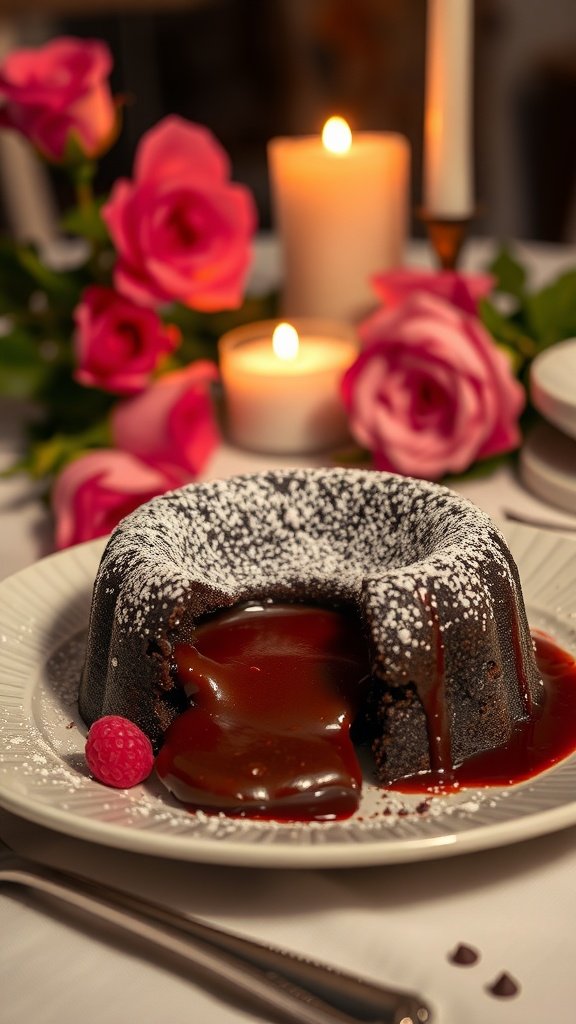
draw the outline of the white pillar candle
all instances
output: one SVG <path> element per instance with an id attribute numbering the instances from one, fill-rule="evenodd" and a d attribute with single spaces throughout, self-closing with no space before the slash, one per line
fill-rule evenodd
<path id="1" fill-rule="evenodd" d="M 220 368 L 225 400 L 227 427 L 230 438 L 238 446 L 257 451 L 273 453 L 305 453 L 325 450 L 343 443 L 348 438 L 347 419 L 340 395 L 340 385 L 343 374 L 358 355 L 358 342 L 354 331 L 345 324 L 320 320 L 293 320 L 289 326 L 278 321 L 261 321 L 232 330 L 221 338 L 219 344 Z"/>
<path id="2" fill-rule="evenodd" d="M 285 316 L 325 316 L 355 322 L 377 304 L 370 282 L 372 274 L 402 264 L 408 228 L 410 151 L 407 139 L 395 133 L 362 132 L 350 134 L 348 129 L 348 148 L 317 136 L 272 139 L 267 146 L 274 217 L 280 239 L 283 265 L 283 290 L 282 311 Z"/>
<path id="3" fill-rule="evenodd" d="M 473 66 L 473 0 L 428 0 L 427 19 L 425 127 L 424 154 L 424 211 L 427 216 L 443 219 L 457 219 L 470 217 L 474 208 L 472 163 L 472 88 Z"/>

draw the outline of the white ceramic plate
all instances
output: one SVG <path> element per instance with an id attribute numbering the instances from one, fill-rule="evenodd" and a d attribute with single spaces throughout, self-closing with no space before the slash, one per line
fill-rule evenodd
<path id="1" fill-rule="evenodd" d="M 576 515 L 576 440 L 563 433 L 545 421 L 539 421 L 529 433 L 522 446 L 520 453 L 520 475 L 527 488 L 544 501 Z"/>
<path id="2" fill-rule="evenodd" d="M 506 844 L 576 824 L 576 754 L 527 783 L 505 789 L 487 788 L 433 799 L 423 812 L 421 798 L 393 796 L 366 784 L 359 813 L 343 823 L 277 824 L 190 813 L 174 803 L 161 785 L 150 781 L 131 790 L 112 790 L 90 779 L 83 758 L 85 727 L 77 714 L 76 695 L 93 582 L 104 542 L 97 541 L 51 556 L 0 583 L 0 805 L 25 818 L 70 835 L 131 851 L 195 861 L 265 867 L 335 867 L 380 864 L 434 858 Z M 531 624 L 552 634 L 565 648 L 576 652 L 576 543 L 552 534 L 516 525 L 506 528 L 508 540 L 519 565 Z"/>
<path id="3" fill-rule="evenodd" d="M 568 339 L 552 346 L 541 353 L 532 361 L 530 372 L 530 388 L 532 402 L 544 418 L 565 434 L 576 439 L 576 339 Z"/>

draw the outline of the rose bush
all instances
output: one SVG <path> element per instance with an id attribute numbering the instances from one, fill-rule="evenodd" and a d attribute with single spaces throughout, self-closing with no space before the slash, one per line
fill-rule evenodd
<path id="1" fill-rule="evenodd" d="M 117 447 L 155 466 L 174 472 L 174 467 L 180 467 L 182 479 L 196 477 L 220 441 L 211 395 L 211 386 L 218 378 L 218 370 L 212 362 L 199 360 L 190 366 L 161 376 L 148 388 L 140 394 L 119 403 L 112 412 L 111 425 L 113 438 Z"/>
<path id="2" fill-rule="evenodd" d="M 228 157 L 208 129 L 187 122 L 178 117 L 168 117 L 143 137 L 137 150 L 133 181 L 122 179 L 116 182 L 102 213 L 119 255 L 114 274 L 115 285 L 120 292 L 143 305 L 156 305 L 178 301 L 195 309 L 208 311 L 237 307 L 240 303 L 250 260 L 250 243 L 256 224 L 255 207 L 249 190 L 231 182 Z"/>
<path id="3" fill-rule="evenodd" d="M 8 55 L 0 69 L 0 98 L 5 101 L 0 113 L 0 124 L 19 130 L 48 160 L 57 162 L 76 155 L 76 150 L 85 157 L 92 159 L 108 148 L 116 131 L 117 112 L 107 79 L 111 71 L 112 61 L 108 47 L 100 41 L 61 37 L 34 49 L 19 49 Z"/>
<path id="4" fill-rule="evenodd" d="M 82 298 L 74 313 L 76 328 L 74 342 L 77 365 L 74 376 L 79 383 L 91 387 L 98 387 L 116 394 L 127 394 L 143 390 L 161 359 L 177 347 L 181 339 L 180 331 L 173 325 L 163 325 L 155 311 L 136 305 L 110 288 L 92 286 L 84 290 Z"/>
<path id="5" fill-rule="evenodd" d="M 52 508 L 56 524 L 55 537 L 56 547 L 60 549 L 108 534 L 123 517 L 144 502 L 182 483 L 181 475 L 168 470 L 164 472 L 143 462 L 126 452 L 105 449 L 91 451 L 70 462 L 59 475 L 52 492 Z"/>
<path id="6" fill-rule="evenodd" d="M 513 376 L 507 360 L 476 316 L 428 291 L 415 291 L 391 310 L 380 309 L 359 327 L 363 348 L 357 360 L 344 376 L 342 388 L 352 434 L 359 444 L 372 453 L 376 468 L 432 479 L 464 471 L 476 460 L 515 449 L 521 440 L 517 422 L 525 401 L 524 389 Z"/>

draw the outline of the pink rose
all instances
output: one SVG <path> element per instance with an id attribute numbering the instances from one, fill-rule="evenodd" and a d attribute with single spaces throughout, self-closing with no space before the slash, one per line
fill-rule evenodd
<path id="1" fill-rule="evenodd" d="M 52 494 L 52 507 L 56 522 L 56 547 L 60 549 L 108 534 L 122 518 L 144 502 L 157 495 L 182 484 L 182 476 L 177 473 L 164 473 L 142 462 L 129 454 L 111 449 L 91 451 L 68 464 L 58 476 Z"/>
<path id="2" fill-rule="evenodd" d="M 162 357 L 177 347 L 181 338 L 179 330 L 173 325 L 164 326 L 155 312 L 136 305 L 110 288 L 91 286 L 84 291 L 81 303 L 77 307 L 74 314 L 76 329 L 74 344 L 78 365 L 74 378 L 83 385 L 101 388 L 114 393 L 127 394 L 142 390 Z"/>
<path id="3" fill-rule="evenodd" d="M 344 376 L 342 393 L 349 414 L 351 431 L 358 443 L 372 452 L 377 468 L 430 479 L 466 470 L 475 460 L 514 449 L 521 442 L 517 422 L 525 401 L 524 390 L 513 376 L 507 361 L 479 320 L 430 293 L 416 292 L 394 310 L 376 312 L 359 328 L 364 350 Z"/>
<path id="4" fill-rule="evenodd" d="M 148 389 L 140 394 L 117 404 L 112 413 L 112 433 L 116 446 L 158 467 L 179 467 L 192 476 L 197 476 L 218 444 L 219 436 L 211 395 L 211 385 L 219 378 L 216 365 L 208 361 L 200 360 L 183 369 L 168 373 L 156 379 Z"/>
<path id="5" fill-rule="evenodd" d="M 211 311 L 239 306 L 242 300 L 244 283 L 251 257 L 250 244 L 256 223 L 255 207 L 250 193 L 245 187 L 229 182 L 230 170 L 226 153 L 207 129 L 171 115 L 143 136 L 136 155 L 134 179 L 117 181 L 102 212 L 119 255 L 115 273 L 116 288 L 135 301 L 147 305 L 178 301 L 198 310 Z"/>
<path id="6" fill-rule="evenodd" d="M 8 55 L 0 69 L 0 98 L 4 98 L 5 104 L 0 113 L 0 124 L 17 129 L 48 159 L 58 162 L 65 158 L 67 145 L 73 140 L 87 157 L 92 158 L 104 151 L 112 141 L 116 129 L 117 113 L 107 80 L 112 66 L 111 55 L 106 45 L 99 41 L 61 37 L 35 49 L 19 49 Z"/>
<path id="7" fill-rule="evenodd" d="M 427 292 L 443 299 L 467 313 L 476 314 L 479 300 L 487 296 L 494 287 L 495 279 L 489 275 L 468 273 L 464 274 L 451 271 L 431 271 L 402 268 L 375 275 L 372 279 L 372 284 L 376 293 L 388 310 L 397 307 L 416 291 Z"/>

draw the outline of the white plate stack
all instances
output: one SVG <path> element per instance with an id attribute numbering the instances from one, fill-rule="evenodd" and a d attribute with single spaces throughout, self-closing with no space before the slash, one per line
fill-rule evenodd
<path id="1" fill-rule="evenodd" d="M 520 469 L 522 480 L 530 490 L 544 500 L 572 513 L 576 513 L 576 339 L 568 339 L 549 348 L 536 357 L 531 365 L 530 390 L 532 403 L 543 418 L 530 433 L 525 442 L 520 455 Z"/>

